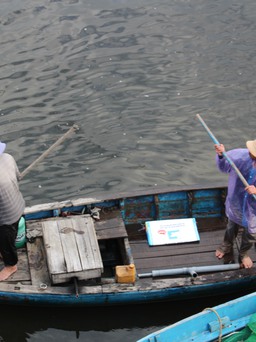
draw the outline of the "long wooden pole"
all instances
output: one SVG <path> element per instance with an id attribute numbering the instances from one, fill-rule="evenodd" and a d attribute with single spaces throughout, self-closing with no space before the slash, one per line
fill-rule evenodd
<path id="1" fill-rule="evenodd" d="M 222 152 L 223 155 L 229 163 L 233 169 L 234 169 L 238 176 L 245 186 L 246 187 L 250 185 L 248 183 L 241 173 L 234 163 L 229 157 L 226 152 Z M 216 138 L 208 127 L 205 123 L 204 121 L 198 113 L 197 115 L 196 115 L 203 127 L 204 127 L 211 138 L 213 140 L 214 144 L 220 145 L 219 141 Z M 256 195 L 253 194 L 253 196 L 256 200 Z"/>
<path id="2" fill-rule="evenodd" d="M 43 152 L 41 156 L 40 156 L 25 169 L 21 174 L 20 179 L 21 179 L 33 168 L 40 162 L 55 148 L 59 145 L 72 133 L 77 130 L 78 130 L 78 126 L 77 125 L 73 125 L 69 130 L 52 145 L 44 152 Z"/>

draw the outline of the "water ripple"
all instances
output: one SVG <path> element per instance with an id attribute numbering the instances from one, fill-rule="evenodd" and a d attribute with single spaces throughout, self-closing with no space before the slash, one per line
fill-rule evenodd
<path id="1" fill-rule="evenodd" d="M 255 104 L 255 37 L 254 33 L 255 24 L 254 5 L 252 1 L 246 3 L 215 1 L 143 1 L 108 0 L 104 2 L 97 0 L 87 4 L 77 1 L 26 1 L 3 2 L 0 18 L 1 35 L 0 96 L 1 139 L 7 142 L 9 152 L 15 156 L 21 169 L 26 167 L 56 140 L 75 122 L 80 126 L 80 130 L 65 142 L 25 178 L 21 186 L 28 203 L 57 200 L 109 191 L 113 192 L 150 186 L 164 186 L 168 184 L 189 184 L 215 181 L 224 178 L 216 170 L 214 163 L 214 154 L 211 142 L 195 118 L 196 113 L 201 113 L 211 128 L 229 148 L 243 146 L 246 140 L 255 136 L 253 125 L 248 125 L 253 119 Z"/>

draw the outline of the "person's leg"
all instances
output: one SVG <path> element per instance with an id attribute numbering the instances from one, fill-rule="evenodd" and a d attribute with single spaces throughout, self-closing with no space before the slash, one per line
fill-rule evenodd
<path id="1" fill-rule="evenodd" d="M 0 226 L 0 252 L 2 256 L 5 266 L 0 272 L 0 281 L 6 280 L 11 275 L 15 272 L 17 271 L 17 261 L 18 263 L 17 251 L 15 245 L 16 235 L 17 237 L 18 225 L 19 221 L 15 223 L 10 225 L 6 225 Z"/>
<path id="2" fill-rule="evenodd" d="M 229 254 L 232 252 L 233 248 L 233 244 L 236 237 L 238 233 L 239 227 L 238 225 L 230 220 L 228 220 L 228 221 L 222 245 L 218 247 L 215 253 L 216 257 L 220 259 L 224 257 L 224 255 Z"/>
<path id="3" fill-rule="evenodd" d="M 243 228 L 243 232 L 242 234 L 240 248 L 239 255 L 240 261 L 243 265 L 246 268 L 250 268 L 253 266 L 253 262 L 249 255 L 247 253 L 252 246 L 253 245 L 253 241 L 256 241 L 253 236 L 249 235 L 246 228 Z"/>

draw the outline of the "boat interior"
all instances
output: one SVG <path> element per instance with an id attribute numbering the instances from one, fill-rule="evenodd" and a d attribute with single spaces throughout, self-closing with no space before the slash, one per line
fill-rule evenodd
<path id="1" fill-rule="evenodd" d="M 75 280 L 77 285 L 83 286 L 116 282 L 115 276 L 116 266 L 134 264 L 136 272 L 136 284 L 147 286 L 152 281 L 152 277 L 139 276 L 150 273 L 154 270 L 176 269 L 181 268 L 229 264 L 238 262 L 238 256 L 240 233 L 237 238 L 232 255 L 226 256 L 225 259 L 219 260 L 215 257 L 215 250 L 221 243 L 224 235 L 226 224 L 225 215 L 211 215 L 208 207 L 207 214 L 197 215 L 196 220 L 200 241 L 194 242 L 153 246 L 149 246 L 145 226 L 145 222 L 149 216 L 143 214 L 141 218 L 133 212 L 129 206 L 118 203 L 118 205 L 100 207 L 94 206 L 93 214 L 84 210 L 70 210 L 61 211 L 58 216 L 26 220 L 26 243 L 24 247 L 18 249 L 18 270 L 4 283 L 31 285 L 42 287 L 64 286 Z M 169 286 L 181 286 L 193 283 L 220 281 L 223 277 L 223 272 L 207 272 L 194 278 L 187 274 L 176 276 L 169 276 Z M 179 202 L 175 201 L 175 210 L 171 210 L 172 215 L 162 215 L 161 219 L 185 217 L 181 211 Z M 70 232 L 76 234 L 76 238 L 81 240 L 75 247 L 74 240 L 68 238 Z M 251 257 L 256 263 L 256 250 L 254 245 L 249 252 Z M 236 276 L 236 271 L 230 270 L 224 274 L 232 278 Z M 62 241 L 59 245 L 59 235 L 54 233 L 54 229 L 60 229 Z M 82 259 L 87 261 L 86 263 L 78 260 L 85 249 L 87 254 Z M 245 272 L 255 273 L 254 268 L 250 270 L 241 270 L 241 276 Z M 136 210 L 142 213 L 142 206 Z M 84 231 L 81 230 L 84 224 Z M 172 206 L 168 202 L 168 207 Z"/>

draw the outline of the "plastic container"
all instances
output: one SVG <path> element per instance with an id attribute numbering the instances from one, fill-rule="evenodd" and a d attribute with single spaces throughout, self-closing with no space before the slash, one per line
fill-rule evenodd
<path id="1" fill-rule="evenodd" d="M 136 269 L 134 264 L 132 264 L 128 265 L 116 266 L 115 271 L 116 272 L 115 274 L 116 282 L 119 283 L 135 283 L 136 275 Z"/>
<path id="2" fill-rule="evenodd" d="M 20 248 L 24 247 L 26 239 L 26 226 L 24 217 L 21 217 L 18 227 L 18 231 L 15 243 L 16 247 L 16 248 Z"/>

